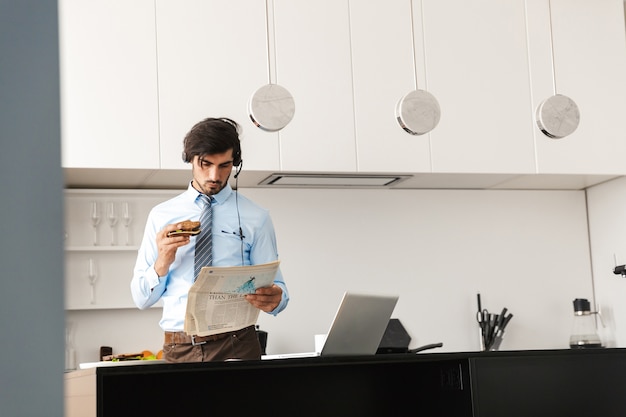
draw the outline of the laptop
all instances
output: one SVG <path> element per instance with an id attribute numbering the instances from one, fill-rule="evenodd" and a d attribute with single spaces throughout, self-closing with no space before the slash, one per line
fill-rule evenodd
<path id="1" fill-rule="evenodd" d="M 377 351 L 399 297 L 394 295 L 373 295 L 345 292 L 331 325 L 322 348 L 319 352 L 309 352 L 266 355 L 262 359 L 276 359 L 321 356 L 347 356 L 374 355 Z"/>

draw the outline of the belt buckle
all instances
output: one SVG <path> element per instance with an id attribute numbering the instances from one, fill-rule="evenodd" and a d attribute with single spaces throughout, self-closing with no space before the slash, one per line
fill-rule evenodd
<path id="1" fill-rule="evenodd" d="M 196 335 L 192 335 L 191 338 L 191 343 L 193 346 L 206 344 L 208 342 L 205 340 L 200 342 L 196 342 L 195 339 Z"/>

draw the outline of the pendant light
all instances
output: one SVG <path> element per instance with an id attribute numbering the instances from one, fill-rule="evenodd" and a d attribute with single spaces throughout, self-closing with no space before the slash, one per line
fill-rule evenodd
<path id="1" fill-rule="evenodd" d="M 273 71 L 272 58 L 270 51 L 274 46 L 274 40 L 273 19 L 270 23 L 270 11 L 274 8 L 269 5 L 270 0 L 266 0 L 266 22 L 267 42 L 268 84 L 261 87 L 253 93 L 248 103 L 248 113 L 253 124 L 264 131 L 273 132 L 281 130 L 291 122 L 295 113 L 295 103 L 293 97 L 287 89 L 275 83 L 275 75 Z"/>
<path id="2" fill-rule="evenodd" d="M 403 96 L 396 105 L 395 114 L 397 121 L 404 130 L 410 134 L 415 135 L 422 135 L 427 133 L 434 129 L 439 123 L 441 112 L 439 104 L 436 98 L 429 92 L 418 88 L 417 73 L 417 64 L 415 46 L 413 41 L 413 53 L 415 72 L 415 81 L 416 89 Z M 412 8 L 411 4 L 411 30 L 413 40 L 415 40 Z M 422 18 L 422 28 L 423 26 L 423 16 Z"/>
<path id="3" fill-rule="evenodd" d="M 551 2 L 549 0 L 550 36 L 552 56 L 552 72 L 554 95 L 545 99 L 538 107 L 536 111 L 536 122 L 540 130 L 547 136 L 554 139 L 559 139 L 569 135 L 577 129 L 580 121 L 580 113 L 577 104 L 570 98 L 564 95 L 556 93 L 556 78 L 554 58 L 554 43 L 552 25 L 552 21 Z"/>

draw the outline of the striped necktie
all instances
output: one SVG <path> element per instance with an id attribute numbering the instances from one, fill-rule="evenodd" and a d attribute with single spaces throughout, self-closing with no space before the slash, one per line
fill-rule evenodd
<path id="1" fill-rule="evenodd" d="M 196 241 L 194 267 L 194 281 L 196 280 L 202 267 L 211 265 L 213 256 L 212 249 L 212 204 L 213 198 L 202 194 L 199 196 L 204 203 L 204 207 L 200 217 L 201 226 L 202 232 L 197 236 Z"/>

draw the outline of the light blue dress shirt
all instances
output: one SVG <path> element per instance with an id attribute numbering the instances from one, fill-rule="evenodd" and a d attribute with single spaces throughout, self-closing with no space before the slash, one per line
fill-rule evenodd
<path id="1" fill-rule="evenodd" d="M 138 254 L 130 287 L 133 299 L 138 309 L 146 309 L 161 299 L 163 300 L 163 314 L 159 324 L 164 331 L 183 331 L 188 291 L 193 283 L 194 267 L 195 237 L 191 237 L 191 241 L 188 245 L 178 248 L 175 261 L 171 264 L 167 275 L 159 277 L 153 267 L 157 257 L 156 234 L 167 225 L 186 220 L 198 220 L 202 210 L 202 203 L 199 197 L 200 193 L 192 187 L 191 182 L 186 191 L 171 199 L 157 205 L 149 213 L 143 238 Z M 213 240 L 213 266 L 241 266 L 261 264 L 277 260 L 278 256 L 274 227 L 268 211 L 235 191 L 228 184 L 223 190 L 214 195 L 212 236 Z M 283 290 L 281 303 L 270 313 L 276 315 L 288 305 L 289 294 L 279 267 L 274 283 Z M 243 241 L 239 235 L 240 224 L 243 234 Z"/>

